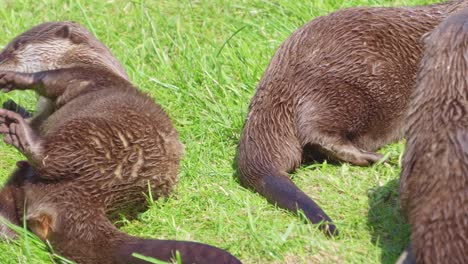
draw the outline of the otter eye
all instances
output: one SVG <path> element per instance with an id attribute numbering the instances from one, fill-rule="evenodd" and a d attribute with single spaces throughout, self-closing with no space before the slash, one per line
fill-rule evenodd
<path id="1" fill-rule="evenodd" d="M 25 44 L 25 41 L 23 40 L 18 40 L 14 42 L 13 45 L 14 50 L 20 49 L 18 48 Z"/>

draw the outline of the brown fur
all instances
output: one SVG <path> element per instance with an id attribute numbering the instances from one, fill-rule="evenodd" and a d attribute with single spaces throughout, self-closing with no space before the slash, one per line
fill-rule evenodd
<path id="1" fill-rule="evenodd" d="M 468 7 L 459 12 L 448 17 L 425 39 L 425 50 L 418 75 L 416 87 L 410 105 L 405 136 L 407 140 L 401 176 L 401 206 L 411 225 L 412 233 L 411 237 L 412 247 L 418 263 L 468 263 L 468 192 L 468 77 Z"/>
<path id="2" fill-rule="evenodd" d="M 148 96 L 138 91 L 128 80 L 125 73 L 118 62 L 105 52 L 106 48 L 84 28 L 77 24 L 65 22 L 42 24 L 31 29 L 14 39 L 0 55 L 5 60 L 0 62 L 0 83 L 3 89 L 34 89 L 42 96 L 51 101 L 54 110 L 40 124 L 37 131 L 32 131 L 30 137 L 34 138 L 32 146 L 21 146 L 20 150 L 26 155 L 42 178 L 49 180 L 65 180 L 73 179 L 74 184 L 82 187 L 82 193 L 96 196 L 96 202 L 102 203 L 108 213 L 146 202 L 143 193 L 147 191 L 149 183 L 155 198 L 168 194 L 175 182 L 183 147 L 178 140 L 176 132 L 164 111 Z M 60 59 L 53 57 L 54 47 L 58 50 L 67 50 Z M 38 70 L 26 65 L 32 61 L 41 64 Z M 35 52 L 39 46 L 46 46 L 50 51 Z M 0 131 L 6 134 L 5 140 L 12 140 L 10 131 Z M 88 50 L 96 50 L 102 55 L 88 54 Z M 54 45 L 60 42 L 63 47 L 57 49 Z M 49 59 L 36 62 L 44 57 Z M 29 69 L 25 75 L 23 69 Z M 8 119 L 2 125 L 8 125 Z M 27 61 L 25 65 L 19 61 Z"/>
<path id="3" fill-rule="evenodd" d="M 7 183 L 5 185 L 0 191 L 0 217 L 3 217 L 8 220 L 13 224 L 20 225 L 23 213 L 24 201 L 24 194 L 22 186 L 24 182 L 27 178 L 31 177 L 31 172 L 30 167 L 28 163 L 24 161 L 18 161 L 17 164 L 17 168 L 9 178 Z M 6 239 L 9 238 L 16 237 L 15 233 L 4 225 L 0 224 L 0 239 L 2 238 Z"/>
<path id="4" fill-rule="evenodd" d="M 20 162 L 21 166 L 15 171 L 9 181 L 0 193 L 0 213 L 8 217 L 14 224 L 20 224 L 22 217 L 22 207 L 26 196 L 27 212 L 26 216 L 28 228 L 43 239 L 47 239 L 53 246 L 55 251 L 60 253 L 78 263 L 91 264 L 133 264 L 148 263 L 131 256 L 136 253 L 165 261 L 169 261 L 175 257 L 176 251 L 179 252 L 183 263 L 213 263 L 240 264 L 241 262 L 227 252 L 218 248 L 199 243 L 184 241 L 158 240 L 144 239 L 131 236 L 119 231 L 106 217 L 104 208 L 96 205 L 96 200 L 91 196 L 82 195 L 82 190 L 73 181 L 52 183 L 44 180 L 37 173 L 27 162 Z"/>
<path id="5" fill-rule="evenodd" d="M 238 165 L 241 184 L 255 190 L 277 205 L 292 211 L 302 210 L 313 223 L 332 221 L 314 202 L 291 182 L 287 174 L 297 168 L 306 157 L 326 157 L 333 160 L 342 161 L 364 166 L 378 161 L 383 156 L 373 152 L 383 145 L 402 138 L 403 122 L 421 54 L 420 37 L 434 28 L 448 13 L 468 4 L 468 1 L 454 1 L 449 3 L 418 7 L 386 8 L 356 8 L 346 9 L 315 19 L 293 33 L 278 49 L 259 84 L 255 95 L 252 100 L 238 150 Z M 331 233 L 335 231 L 335 225 L 321 225 Z"/>
<path id="6" fill-rule="evenodd" d="M 120 259 L 126 257 L 129 263 L 134 261 L 129 251 L 122 251 L 119 247 L 142 248 L 147 255 L 169 260 L 175 250 L 181 248 L 182 258 L 189 262 L 203 262 L 218 258 L 224 258 L 238 264 L 236 259 L 226 252 L 209 246 L 186 242 L 166 241 L 146 241 L 128 236 L 118 231 L 106 217 L 112 217 L 124 210 L 138 212 L 145 208 L 145 194 L 149 189 L 155 199 L 168 194 L 175 182 L 183 149 L 176 132 L 165 112 L 148 96 L 137 90 L 129 81 L 118 61 L 114 59 L 105 46 L 80 25 L 66 22 L 40 24 L 16 38 L 0 53 L 0 87 L 5 91 L 16 89 L 33 89 L 47 100 L 47 111 L 41 112 L 40 117 L 27 122 L 18 114 L 4 109 L 0 110 L 0 133 L 5 134 L 5 141 L 17 147 L 34 167 L 34 175 L 25 180 L 23 187 L 28 227 L 42 239 L 48 239 L 57 251 L 69 258 L 80 263 L 120 263 Z M 136 243 L 139 247 L 131 247 Z"/>

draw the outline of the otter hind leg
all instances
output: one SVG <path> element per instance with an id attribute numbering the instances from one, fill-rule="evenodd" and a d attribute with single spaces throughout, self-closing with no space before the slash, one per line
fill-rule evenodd
<path id="1" fill-rule="evenodd" d="M 358 148 L 351 143 L 344 144 L 322 145 L 322 150 L 334 159 L 344 162 L 348 162 L 355 165 L 362 166 L 368 166 L 377 162 L 383 158 L 384 156 L 378 153 L 365 151 Z"/>
<path id="2" fill-rule="evenodd" d="M 289 178 L 287 172 L 292 171 L 300 165 L 302 153 L 300 145 L 296 137 L 292 134 L 282 137 L 273 133 L 279 130 L 261 130 L 257 133 L 259 130 L 251 129 L 247 123 L 238 150 L 237 162 L 240 182 L 243 186 L 254 190 L 266 198 L 269 202 L 289 211 L 296 213 L 303 210 L 304 215 L 314 224 L 320 224 L 319 227 L 328 235 L 337 235 L 338 231 L 332 221 L 316 202 L 299 189 Z"/>
<path id="3" fill-rule="evenodd" d="M 346 133 L 331 133 L 324 131 L 314 131 L 312 129 L 305 129 L 301 131 L 301 139 L 306 150 L 308 146 L 313 146 L 313 148 L 308 148 L 321 153 L 328 159 L 340 162 L 346 162 L 360 166 L 369 166 L 381 160 L 384 156 L 378 153 L 366 151 L 361 149 L 356 146 L 344 135 Z M 319 156 L 319 153 L 312 153 L 308 156 Z M 340 131 L 337 127 L 335 131 Z"/>
<path id="4" fill-rule="evenodd" d="M 26 121 L 20 114 L 4 109 L 0 109 L 0 134 L 5 134 L 4 140 L 6 143 L 14 146 L 27 157 L 31 160 L 39 156 L 41 150 L 42 140 L 39 136 L 30 126 Z"/>

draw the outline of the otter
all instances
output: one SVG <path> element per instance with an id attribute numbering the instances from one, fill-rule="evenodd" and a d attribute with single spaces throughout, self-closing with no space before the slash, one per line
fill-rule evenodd
<path id="1" fill-rule="evenodd" d="M 43 179 L 27 161 L 17 162 L 18 167 L 0 193 L 0 214 L 6 216 L 15 224 L 21 223 L 23 205 L 26 198 L 27 211 L 25 216 L 28 228 L 43 240 L 47 240 L 54 246 L 54 250 L 78 263 L 91 264 L 99 263 L 106 264 L 138 264 L 147 262 L 133 255 L 135 253 L 165 261 L 171 261 L 179 251 L 183 263 L 212 263 L 241 264 L 239 260 L 227 252 L 215 247 L 195 242 L 145 239 L 130 236 L 118 230 L 109 220 L 103 207 L 96 205 L 95 197 L 83 195 L 79 187 L 72 181 L 63 181 L 52 183 Z M 38 202 L 31 202 L 38 198 Z"/>
<path id="2" fill-rule="evenodd" d="M 14 146 L 25 155 L 41 176 L 49 181 L 72 180 L 78 184 L 91 183 L 83 188 L 85 194 L 106 197 L 101 201 L 109 215 L 140 204 L 144 204 L 145 198 L 142 194 L 150 187 L 155 198 L 168 194 L 175 183 L 183 148 L 178 139 L 178 135 L 166 113 L 148 96 L 142 93 L 132 85 L 119 63 L 113 57 L 109 50 L 81 25 L 69 22 L 51 22 L 38 25 L 20 35 L 10 42 L 0 54 L 0 89 L 5 92 L 17 89 L 33 89 L 41 96 L 45 98 L 46 105 L 40 105 L 41 110 L 46 108 L 28 122 L 19 114 L 6 109 L 0 109 L 0 133 L 5 135 L 4 141 Z"/>
<path id="3" fill-rule="evenodd" d="M 351 8 L 337 11 L 326 16 L 318 17 L 297 30 L 279 47 L 260 81 L 250 105 L 238 148 L 237 157 L 238 176 L 242 185 L 259 193 L 278 206 L 294 212 L 301 210 L 312 223 L 317 224 L 328 234 L 337 234 L 336 227 L 324 211 L 292 182 L 287 174 L 297 168 L 302 162 L 326 158 L 333 161 L 348 162 L 356 165 L 367 166 L 380 160 L 384 156 L 374 152 L 383 145 L 402 138 L 404 119 L 422 51 L 420 39 L 423 34 L 429 32 L 449 14 L 468 4 L 468 1 L 457 0 L 428 6 L 391 8 Z"/>
<path id="4" fill-rule="evenodd" d="M 466 191 L 468 187 L 468 80 L 466 75 L 468 68 L 468 7 L 446 18 L 433 32 L 424 38 L 424 52 L 407 116 L 405 135 L 407 142 L 403 159 L 400 183 L 401 210 L 411 224 L 411 248 L 417 263 L 467 263 L 468 233 L 467 210 L 468 212 L 468 195 Z"/>
<path id="5" fill-rule="evenodd" d="M 28 177 L 21 188 L 24 195 L 25 213 L 22 217 L 27 220 L 28 228 L 44 240 L 49 240 L 61 255 L 81 263 L 121 263 L 116 260 L 105 261 L 103 257 L 118 253 L 119 259 L 124 259 L 122 255 L 139 248 L 165 260 L 176 250 L 181 251 L 183 260 L 190 262 L 206 262 L 213 257 L 227 258 L 238 264 L 236 259 L 227 252 L 204 245 L 189 242 L 136 240 L 121 233 L 111 225 L 110 219 L 115 219 L 118 213 L 133 215 L 146 207 L 144 192 L 150 191 L 153 197 L 157 198 L 168 194 L 175 183 L 183 150 L 176 131 L 166 113 L 148 96 L 132 85 L 122 67 L 109 50 L 81 25 L 71 22 L 49 22 L 34 27 L 12 40 L 0 54 L 0 89 L 4 91 L 33 89 L 42 97 L 38 114 L 27 120 L 18 113 L 7 109 L 0 109 L 0 134 L 4 134 L 4 141 L 12 145 L 24 154 L 34 171 L 34 177 Z M 115 244 L 99 244 L 109 240 Z"/>

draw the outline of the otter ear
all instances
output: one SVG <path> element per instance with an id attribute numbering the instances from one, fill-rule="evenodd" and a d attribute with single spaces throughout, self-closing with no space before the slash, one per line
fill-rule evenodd
<path id="1" fill-rule="evenodd" d="M 70 29 L 68 25 L 65 25 L 63 26 L 55 32 L 55 34 L 57 37 L 68 38 L 70 37 Z"/>
<path id="2" fill-rule="evenodd" d="M 52 216 L 48 214 L 43 213 L 38 216 L 39 217 L 34 217 L 28 218 L 27 223 L 28 226 L 31 231 L 39 237 L 43 241 L 47 240 L 49 236 L 51 231 L 52 221 Z"/>

